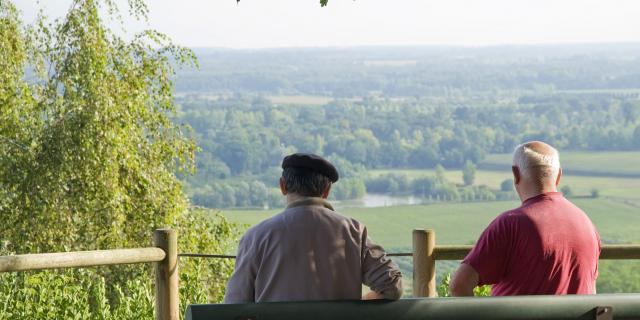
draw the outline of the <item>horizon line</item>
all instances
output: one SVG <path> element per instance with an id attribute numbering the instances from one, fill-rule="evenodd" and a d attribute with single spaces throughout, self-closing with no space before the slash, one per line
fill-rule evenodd
<path id="1" fill-rule="evenodd" d="M 440 48 L 463 49 L 478 49 L 508 47 L 514 48 L 523 47 L 552 47 L 575 46 L 591 46 L 620 45 L 640 45 L 640 40 L 634 40 L 632 41 L 598 41 L 588 42 L 584 41 L 570 42 L 550 42 L 546 43 L 542 42 L 520 43 L 506 43 L 484 44 L 444 44 L 440 43 L 426 44 L 365 44 L 343 45 L 328 45 L 306 46 L 276 46 L 254 47 L 239 47 L 217 46 L 196 46 L 184 45 L 183 47 L 194 49 L 213 49 L 234 51 L 249 50 L 278 50 L 301 49 L 347 49 L 370 48 Z"/>

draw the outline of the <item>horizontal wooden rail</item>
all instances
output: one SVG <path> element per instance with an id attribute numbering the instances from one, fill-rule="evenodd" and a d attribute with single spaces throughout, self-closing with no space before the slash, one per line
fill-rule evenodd
<path id="1" fill-rule="evenodd" d="M 140 248 L 68 252 L 18 255 L 8 256 L 0 256 L 0 273 L 5 272 L 9 272 L 35 270 L 65 268 L 73 268 L 97 266 L 123 264 L 129 264 L 153 262 L 158 262 L 165 259 L 165 251 L 159 248 L 153 247 Z"/>
<path id="2" fill-rule="evenodd" d="M 179 256 L 177 257 L 186 257 L 205 258 L 215 258 L 230 259 L 234 259 L 237 257 L 233 255 L 227 255 L 211 254 L 191 253 L 181 253 L 177 255 Z"/>
<path id="3" fill-rule="evenodd" d="M 640 259 L 640 245 L 634 244 L 617 244 L 613 245 L 603 245 L 600 257 L 601 260 L 612 260 L 635 259 Z M 473 245 L 437 245 L 434 250 L 434 255 L 436 260 L 462 260 L 470 251 L 473 247 Z"/>
<path id="4" fill-rule="evenodd" d="M 469 252 L 470 252 L 474 245 L 436 245 L 434 249 L 434 256 L 435 260 L 460 260 L 464 259 Z"/>
<path id="5" fill-rule="evenodd" d="M 625 259 L 640 259 L 640 245 L 632 244 L 634 245 L 603 245 L 601 254 L 600 259 L 616 260 Z"/>
<path id="6" fill-rule="evenodd" d="M 636 244 L 623 244 L 619 245 L 603 245 L 600 257 L 601 260 L 612 260 L 635 259 L 640 259 L 640 245 Z M 470 251 L 473 247 L 473 245 L 436 245 L 434 251 L 435 260 L 462 260 Z M 180 253 L 179 257 L 219 258 L 234 259 L 237 257 L 233 255 L 203 254 L 195 253 Z M 414 254 L 410 252 L 393 252 L 386 255 L 390 257 L 410 257 Z"/>

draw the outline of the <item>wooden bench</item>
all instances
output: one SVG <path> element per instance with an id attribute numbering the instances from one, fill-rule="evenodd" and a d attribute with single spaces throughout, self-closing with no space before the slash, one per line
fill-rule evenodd
<path id="1" fill-rule="evenodd" d="M 248 304 L 205 304 L 188 306 L 185 320 L 289 320 L 325 319 L 329 320 L 340 319 L 395 320 L 440 319 L 555 319 L 595 319 L 599 320 L 616 319 L 640 319 L 640 294 L 600 294 L 594 295 L 546 296 L 496 297 L 472 298 L 432 298 L 404 299 L 397 301 L 334 301 L 312 302 L 283 302 Z"/>

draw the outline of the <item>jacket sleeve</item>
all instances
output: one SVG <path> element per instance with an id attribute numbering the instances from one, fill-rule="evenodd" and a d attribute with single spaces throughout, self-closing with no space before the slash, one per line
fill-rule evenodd
<path id="1" fill-rule="evenodd" d="M 240 241 L 236 258 L 234 271 L 227 284 L 224 300 L 224 303 L 230 304 L 235 303 L 250 303 L 255 302 L 255 282 L 257 271 L 257 266 L 256 257 L 252 249 L 253 247 L 250 240 L 245 236 Z"/>
<path id="2" fill-rule="evenodd" d="M 365 285 L 369 286 L 371 290 L 381 294 L 387 299 L 396 300 L 400 298 L 403 292 L 403 288 L 401 279 L 402 275 L 397 264 L 387 258 L 386 253 L 382 247 L 371 242 L 367 235 L 366 226 L 363 231 L 363 235 L 362 257 L 363 261 L 362 265 L 363 281 Z"/>

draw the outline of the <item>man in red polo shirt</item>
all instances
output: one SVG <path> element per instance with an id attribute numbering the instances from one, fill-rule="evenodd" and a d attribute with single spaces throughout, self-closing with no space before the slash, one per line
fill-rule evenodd
<path id="1" fill-rule="evenodd" d="M 493 296 L 557 294 L 595 294 L 595 283 L 598 273 L 597 265 L 600 252 L 600 239 L 595 227 L 585 213 L 566 199 L 556 190 L 562 174 L 557 150 L 547 144 L 537 141 L 521 144 L 515 149 L 512 168 L 515 187 L 522 202 L 520 207 L 501 214 L 485 229 L 473 249 L 462 262 L 451 282 L 450 291 L 453 296 L 471 296 L 476 285 L 491 284 Z"/>

